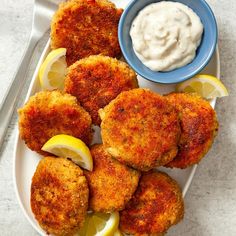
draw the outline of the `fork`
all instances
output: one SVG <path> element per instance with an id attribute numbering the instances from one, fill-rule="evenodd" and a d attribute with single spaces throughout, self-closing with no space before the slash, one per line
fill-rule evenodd
<path id="1" fill-rule="evenodd" d="M 18 97 L 26 81 L 26 73 L 34 50 L 38 41 L 46 32 L 49 29 L 51 18 L 57 7 L 59 0 L 34 0 L 34 8 L 32 28 L 29 40 L 23 56 L 17 71 L 7 92 L 0 107 L 0 151 L 3 144 L 5 135 L 11 119 L 13 113 L 16 107 Z"/>

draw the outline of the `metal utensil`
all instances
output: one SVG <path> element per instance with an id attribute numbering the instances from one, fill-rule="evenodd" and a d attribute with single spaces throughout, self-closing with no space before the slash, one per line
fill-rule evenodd
<path id="1" fill-rule="evenodd" d="M 26 73 L 31 59 L 32 53 L 36 45 L 39 40 L 45 33 L 49 28 L 51 19 L 53 14 L 57 8 L 58 0 L 35 0 L 34 4 L 34 8 L 32 28 L 31 35 L 17 71 L 7 92 L 4 98 L 0 108 L 0 149 L 1 149 L 4 139 L 5 134 L 9 124 L 17 103 L 17 99 L 25 83 L 26 79 Z"/>

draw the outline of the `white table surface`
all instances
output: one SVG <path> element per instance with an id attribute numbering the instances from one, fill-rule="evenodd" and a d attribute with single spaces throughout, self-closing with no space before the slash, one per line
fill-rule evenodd
<path id="1" fill-rule="evenodd" d="M 219 30 L 219 44 L 221 60 L 221 79 L 229 89 L 230 97 L 224 98 L 217 101 L 216 109 L 220 125 L 219 133 L 211 150 L 201 163 L 197 170 L 195 177 L 185 199 L 185 218 L 181 223 L 171 229 L 168 234 L 170 236 L 178 235 L 185 236 L 236 236 L 236 55 L 236 0 L 207 0 L 211 6 L 217 18 Z M 0 0 L 0 104 L 19 63 L 30 34 L 33 5 L 33 0 Z M 27 221 L 20 209 L 14 191 L 12 174 L 13 164 L 13 148 L 17 126 L 16 125 L 17 119 L 15 115 L 10 125 L 5 138 L 6 141 L 0 155 L 0 235 L 17 235 L 19 236 L 38 235 Z M 38 57 L 46 41 L 47 35 L 41 42 L 34 55 L 33 64 L 37 63 Z M 31 70 L 28 77 L 32 74 Z"/>

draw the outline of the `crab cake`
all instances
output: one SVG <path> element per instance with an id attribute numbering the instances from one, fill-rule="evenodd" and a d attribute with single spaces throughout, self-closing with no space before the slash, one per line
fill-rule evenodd
<path id="1" fill-rule="evenodd" d="M 162 172 L 149 171 L 143 174 L 140 179 L 139 185 L 134 195 L 126 206 L 124 210 L 120 212 L 120 229 L 124 232 L 128 234 L 137 235 L 163 235 L 169 228 L 171 226 L 178 223 L 182 219 L 184 215 L 184 204 L 181 190 L 176 181 L 170 177 L 166 174 Z"/>
<path id="2" fill-rule="evenodd" d="M 125 63 L 109 57 L 100 55 L 92 56 L 82 59 L 70 66 L 65 80 L 65 91 L 77 97 L 78 100 L 81 104 L 90 114 L 92 118 L 93 124 L 100 125 L 101 121 L 98 114 L 98 110 L 104 107 L 111 101 L 120 93 L 124 91 L 139 87 L 138 84 L 135 72 Z"/>
<path id="3" fill-rule="evenodd" d="M 140 174 L 139 172 L 120 163 L 116 160 L 112 158 L 110 154 L 105 151 L 102 144 L 98 145 L 94 145 L 91 150 L 91 155 L 92 153 L 94 167 L 92 172 L 88 171 L 83 171 L 87 179 L 90 191 L 89 208 L 94 211 L 107 213 L 124 209 L 126 203 L 130 200 L 138 185 Z"/>
<path id="4" fill-rule="evenodd" d="M 58 235 L 73 235 L 78 229 L 82 227 L 87 213 L 89 192 L 86 179 L 81 169 L 72 162 L 64 158 L 44 157 L 39 163 L 32 179 L 31 190 L 31 207 L 36 219 L 41 227 L 49 234 Z"/>
<path id="5" fill-rule="evenodd" d="M 42 146 L 53 136 L 59 134 L 65 134 L 73 136 L 81 139 L 88 145 L 92 139 L 91 118 L 89 114 L 78 104 L 76 98 L 68 94 L 63 93 L 55 90 L 56 91 L 43 91 L 36 94 L 30 98 L 23 108 L 19 109 L 19 129 L 21 138 L 25 141 L 26 145 L 32 150 L 44 155 L 46 153 L 41 150 Z"/>
<path id="6" fill-rule="evenodd" d="M 198 163 L 209 150 L 217 133 L 218 128 L 218 124 L 215 112 L 208 102 L 199 96 L 195 94 L 179 93 L 174 93 L 167 95 L 167 99 L 173 104 L 180 113 L 181 137 L 178 145 L 179 149 L 178 153 L 174 160 L 167 164 L 167 167 L 185 168 L 194 164 Z"/>
<path id="7" fill-rule="evenodd" d="M 51 49 L 62 48 L 67 48 L 66 60 L 69 66 L 78 60 L 87 56 L 101 54 L 113 57 L 120 57 L 121 53 L 118 40 L 118 23 L 123 10 L 121 9 L 116 9 L 114 4 L 106 0 L 71 0 L 60 4 L 59 8 L 53 17 L 51 24 Z"/>
<path id="8" fill-rule="evenodd" d="M 164 165 L 171 161 L 175 156 L 177 152 L 177 144 L 179 139 L 180 133 L 178 114 L 173 106 L 168 102 L 166 98 L 147 89 L 133 89 L 133 90 L 122 92 L 121 94 L 102 110 L 100 110 L 100 115 L 102 120 L 101 127 L 101 135 L 106 150 L 115 158 L 121 162 L 139 170 L 146 171 L 158 166 Z"/>

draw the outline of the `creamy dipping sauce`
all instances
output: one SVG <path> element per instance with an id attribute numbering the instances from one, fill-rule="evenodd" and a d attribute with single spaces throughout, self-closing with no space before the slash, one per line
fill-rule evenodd
<path id="1" fill-rule="evenodd" d="M 142 9 L 132 23 L 130 34 L 132 41 L 134 50 L 137 56 L 142 62 L 147 67 L 154 71 L 169 71 L 186 65 L 192 61 L 195 57 L 197 48 L 200 44 L 203 31 L 203 26 L 200 19 L 194 11 L 185 5 L 181 3 L 166 1 L 151 4 Z"/>

